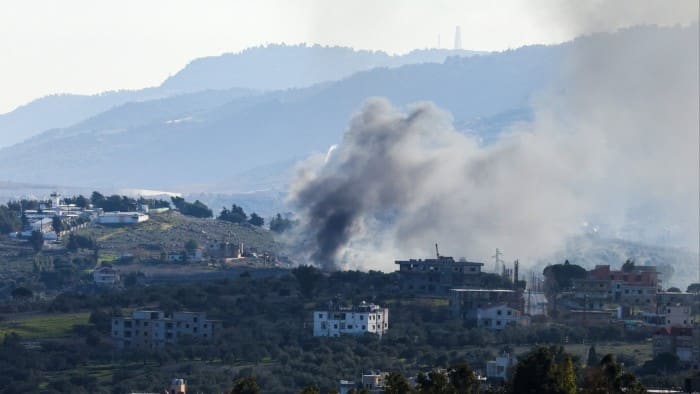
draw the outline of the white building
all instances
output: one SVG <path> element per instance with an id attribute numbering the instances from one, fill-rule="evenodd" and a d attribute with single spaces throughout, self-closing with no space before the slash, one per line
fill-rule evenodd
<path id="1" fill-rule="evenodd" d="M 119 272 L 110 267 L 104 266 L 98 268 L 93 271 L 93 279 L 96 284 L 114 284 L 119 281 Z"/>
<path id="2" fill-rule="evenodd" d="M 369 304 L 362 302 L 359 306 L 348 308 L 339 307 L 326 310 L 314 311 L 314 316 L 313 335 L 317 337 L 320 336 L 329 336 L 336 337 L 342 334 L 359 335 L 366 333 L 370 333 L 382 335 L 388 331 L 388 309 L 373 304 Z"/>
<path id="3" fill-rule="evenodd" d="M 495 360 L 488 361 L 486 365 L 486 376 L 488 379 L 507 380 L 509 377 L 509 372 L 511 368 L 515 365 L 515 359 L 508 354 L 509 353 L 505 353 L 500 356 L 497 356 Z"/>
<path id="4" fill-rule="evenodd" d="M 149 216 L 146 214 L 138 212 L 107 212 L 97 217 L 97 222 L 100 224 L 135 224 L 143 222 L 149 220 Z"/>
<path id="5" fill-rule="evenodd" d="M 691 310 L 690 306 L 685 305 L 677 305 L 673 306 L 668 306 L 664 307 L 665 316 L 664 317 L 665 325 L 671 327 L 690 327 L 694 325 L 694 320 L 691 314 Z"/>
<path id="6" fill-rule="evenodd" d="M 477 327 L 481 327 L 493 330 L 500 330 L 508 326 L 517 326 L 526 323 L 526 319 L 522 316 L 521 312 L 504 304 L 482 308 L 478 308 L 476 313 Z"/>

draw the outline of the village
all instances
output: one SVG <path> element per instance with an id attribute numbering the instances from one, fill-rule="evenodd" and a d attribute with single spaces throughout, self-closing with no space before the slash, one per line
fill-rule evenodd
<path id="1" fill-rule="evenodd" d="M 340 295 L 314 297 L 313 284 L 330 274 L 308 266 L 298 266 L 270 248 L 244 245 L 240 235 L 244 230 L 213 231 L 220 220 L 207 219 L 201 227 L 193 227 L 197 222 L 160 202 L 157 207 L 139 203 L 133 211 L 106 211 L 90 203 L 74 204 L 74 197 L 62 200 L 59 193 L 52 193 L 50 202 L 38 203 L 38 209 L 21 210 L 23 229 L 7 235 L 9 242 L 31 242 L 32 238 L 41 238 L 40 254 L 57 261 L 68 256 L 90 255 L 95 266 L 86 267 L 91 283 L 81 281 L 58 288 L 56 293 L 44 292 L 31 296 L 34 302 L 44 303 L 61 294 L 76 291 L 103 294 L 114 292 L 126 294 L 142 286 L 176 286 L 180 283 L 204 284 L 213 281 L 250 279 L 263 281 L 292 276 L 299 282 L 301 294 L 314 299 L 314 308 L 303 312 L 302 337 L 333 339 L 375 337 L 380 341 L 391 337 L 413 305 L 421 305 L 422 312 L 435 316 L 430 320 L 439 326 L 461 327 L 465 333 L 489 333 L 495 338 L 551 327 L 574 327 L 586 333 L 582 338 L 564 336 L 562 345 L 584 345 L 586 358 L 595 350 L 596 336 L 603 338 L 610 335 L 623 342 L 631 340 L 648 353 L 653 361 L 671 358 L 677 371 L 700 371 L 699 285 L 692 285 L 685 292 L 666 284 L 655 266 L 635 264 L 631 259 L 614 266 L 602 264 L 587 269 L 567 261 L 547 266 L 541 274 L 531 271 L 523 273 L 519 260 L 507 264 L 497 248 L 492 270 L 484 270 L 487 264 L 440 254 L 437 243 L 434 257 L 394 261 L 395 271 L 385 275 L 384 291 L 409 303 L 398 308 L 395 301 L 384 303 L 371 292 L 359 298 Z M 100 342 L 123 355 L 170 351 L 186 343 L 219 344 L 230 329 L 231 322 L 211 308 L 163 309 L 152 303 L 129 304 L 126 311 L 107 318 Z M 507 346 L 476 363 L 475 378 L 480 387 L 502 387 L 513 378 L 520 354 Z M 342 394 L 361 389 L 374 393 L 384 393 L 390 371 L 372 368 L 359 375 L 338 375 L 335 389 Z M 165 241 L 152 235 L 172 228 L 173 220 L 180 222 L 189 235 Z M 11 302 L 17 305 L 29 305 L 15 286 Z M 172 383 L 185 391 L 186 381 L 181 374 Z M 127 228 L 131 238 L 109 244 Z M 412 386 L 420 385 L 419 373 L 406 377 Z M 291 294 L 288 289 L 279 292 L 282 301 Z M 245 231 L 261 231 L 246 223 Z M 142 232 L 149 226 L 157 231 Z M 686 384 L 697 385 L 691 378 Z"/>

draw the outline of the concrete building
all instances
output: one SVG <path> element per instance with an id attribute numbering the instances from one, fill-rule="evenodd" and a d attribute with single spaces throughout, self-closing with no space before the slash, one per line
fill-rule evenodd
<path id="1" fill-rule="evenodd" d="M 394 263 L 399 265 L 399 287 L 403 292 L 418 293 L 447 294 L 451 288 L 462 287 L 476 287 L 480 285 L 481 273 L 483 263 L 467 261 L 463 259 L 456 261 L 453 257 L 437 255 L 435 259 L 420 259 L 398 260 Z"/>
<path id="2" fill-rule="evenodd" d="M 508 353 L 504 353 L 501 355 L 496 357 L 496 359 L 491 361 L 487 361 L 486 366 L 486 376 L 489 380 L 504 381 L 508 380 L 510 376 L 510 371 L 515 365 L 515 358 Z"/>
<path id="3" fill-rule="evenodd" d="M 186 394 L 186 381 L 183 379 L 176 378 L 171 381 L 171 383 L 170 387 L 168 391 L 169 394 Z"/>
<path id="4" fill-rule="evenodd" d="M 514 327 L 528 324 L 529 318 L 525 316 L 518 310 L 511 308 L 504 304 L 481 308 L 477 308 L 476 313 L 476 323 L 477 327 L 487 328 L 486 329 L 498 331 L 510 326 Z"/>
<path id="5" fill-rule="evenodd" d="M 93 278 L 95 283 L 99 285 L 110 285 L 114 284 L 118 282 L 120 278 L 119 272 L 108 266 L 102 266 L 93 270 Z"/>
<path id="6" fill-rule="evenodd" d="M 657 304 L 657 292 L 659 284 L 658 275 L 655 266 L 634 266 L 627 270 L 611 270 L 610 265 L 598 265 L 593 269 L 587 272 L 586 278 L 573 280 L 573 295 L 572 300 L 578 304 L 578 309 L 585 310 L 603 310 L 616 306 L 623 307 L 623 316 L 627 317 L 643 312 L 654 312 Z"/>
<path id="7" fill-rule="evenodd" d="M 139 212 L 105 212 L 97 217 L 97 222 L 100 224 L 125 225 L 126 224 L 136 224 L 144 222 L 149 220 L 149 215 Z"/>
<path id="8" fill-rule="evenodd" d="M 516 290 L 502 289 L 450 289 L 449 294 L 450 295 L 449 302 L 450 313 L 453 318 L 461 319 L 470 322 L 475 326 L 477 323 L 477 310 L 484 309 L 498 305 L 505 305 L 519 311 L 523 311 L 524 301 L 522 292 Z"/>
<path id="9" fill-rule="evenodd" d="M 691 307 L 686 305 L 672 305 L 664 307 L 664 325 L 671 327 L 689 327 L 693 326 L 695 322 L 692 313 Z"/>
<path id="10" fill-rule="evenodd" d="M 221 327 L 220 321 L 206 319 L 206 314 L 201 312 L 178 312 L 168 315 L 161 311 L 138 310 L 133 312 L 131 317 L 120 317 L 112 319 L 111 335 L 119 348 L 161 348 L 168 344 L 176 344 L 178 339 L 187 336 L 195 338 L 208 339 L 212 338 Z"/>
<path id="11" fill-rule="evenodd" d="M 327 336 L 336 337 L 342 334 L 357 335 L 368 333 L 376 334 L 381 336 L 388 331 L 389 325 L 388 309 L 372 304 L 362 302 L 360 305 L 348 308 L 342 307 L 330 307 L 326 310 L 313 311 L 314 320 L 313 325 L 313 335 L 317 337 L 322 336 Z"/>
<path id="12" fill-rule="evenodd" d="M 700 327 L 666 327 L 656 332 L 653 338 L 653 355 L 655 357 L 663 353 L 670 353 L 675 354 L 679 357 L 680 361 L 696 370 L 700 368 Z"/>
<path id="13" fill-rule="evenodd" d="M 386 378 L 388 374 L 387 372 L 371 372 L 367 374 L 363 374 L 362 379 L 362 389 L 372 394 L 385 393 L 384 387 L 385 387 Z"/>

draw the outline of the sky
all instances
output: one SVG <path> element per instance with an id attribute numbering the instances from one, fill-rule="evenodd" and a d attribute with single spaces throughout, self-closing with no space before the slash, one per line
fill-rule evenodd
<path id="1" fill-rule="evenodd" d="M 539 43 L 547 44 L 563 42 L 580 35 L 641 24 L 685 24 L 698 20 L 698 0 L 668 0 L 621 0 L 617 1 L 543 0 L 534 3 L 526 0 L 421 1 L 413 0 L 282 0 L 230 1 L 208 0 L 198 1 L 176 0 L 3 0 L 0 4 L 0 105 L 0 115 L 47 94 L 66 93 L 93 94 L 109 90 L 134 89 L 157 85 L 195 58 L 239 51 L 248 47 L 276 43 L 296 44 L 304 42 L 404 53 L 414 49 L 438 47 L 449 48 L 453 45 L 455 25 L 461 26 L 463 49 L 495 51 Z"/>

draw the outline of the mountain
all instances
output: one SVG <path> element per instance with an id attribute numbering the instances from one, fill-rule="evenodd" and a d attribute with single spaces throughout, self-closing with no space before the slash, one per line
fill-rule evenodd
<path id="1" fill-rule="evenodd" d="M 220 91 L 202 92 L 119 106 L 71 127 L 49 131 L 15 146 L 0 150 L 0 179 L 81 185 L 189 190 L 202 190 L 242 172 L 295 157 L 304 157 L 314 151 L 325 152 L 331 144 L 337 143 L 351 115 L 369 96 L 386 96 L 399 106 L 428 99 L 452 112 L 457 122 L 466 122 L 471 119 L 495 116 L 528 106 L 530 95 L 546 86 L 557 69 L 568 47 L 562 46 L 536 46 L 495 54 L 470 57 L 450 57 L 443 63 L 414 64 L 393 68 L 378 68 L 357 73 L 336 82 L 328 82 L 301 89 L 292 89 L 267 93 L 225 97 Z M 192 106 L 208 100 L 208 105 Z"/>
<path id="2" fill-rule="evenodd" d="M 64 128 L 125 103 L 146 101 L 206 90 L 228 90 L 238 88 L 250 91 L 275 90 L 306 87 L 322 82 L 341 79 L 356 72 L 378 67 L 394 67 L 412 63 L 441 62 L 451 56 L 469 56 L 479 53 L 465 50 L 443 50 L 435 49 L 414 51 L 405 55 L 392 55 L 379 51 L 365 51 L 342 47 L 269 45 L 245 50 L 239 53 L 231 53 L 194 60 L 178 73 L 168 78 L 161 86 L 131 91 L 115 91 L 94 95 L 61 94 L 48 96 L 35 100 L 8 113 L 0 115 L 0 147 L 6 147 L 22 141 L 48 129 Z"/>
<path id="3" fill-rule="evenodd" d="M 306 87 L 319 83 L 339 80 L 360 71 L 381 67 L 396 67 L 408 64 L 439 63 L 452 56 L 464 57 L 481 53 L 472 51 L 436 49 L 416 50 L 404 55 L 390 55 L 381 51 L 356 50 L 345 47 L 328 47 L 317 45 L 309 46 L 303 44 L 295 46 L 281 45 L 272 45 L 250 48 L 238 53 L 232 53 L 196 59 L 188 64 L 183 70 L 170 77 L 160 87 L 172 91 L 188 92 L 206 89 L 223 89 L 236 87 L 267 91 Z"/>

